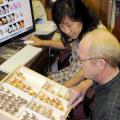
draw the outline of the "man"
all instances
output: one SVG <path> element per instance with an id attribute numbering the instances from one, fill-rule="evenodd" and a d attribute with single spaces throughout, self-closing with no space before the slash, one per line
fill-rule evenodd
<path id="1" fill-rule="evenodd" d="M 91 79 L 97 83 L 99 84 L 96 88 L 96 92 L 94 104 L 89 118 L 90 118 L 93 120 L 120 120 L 120 76 L 120 72 L 118 66 L 119 61 L 120 63 L 120 45 L 116 38 L 108 31 L 105 29 L 96 29 L 86 35 L 85 36 L 80 43 L 79 46 L 78 52 L 79 56 L 79 61 L 82 67 L 86 77 Z"/>

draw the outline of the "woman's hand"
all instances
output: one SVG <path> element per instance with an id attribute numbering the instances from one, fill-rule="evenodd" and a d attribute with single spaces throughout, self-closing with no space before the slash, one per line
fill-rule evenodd
<path id="1" fill-rule="evenodd" d="M 41 46 L 50 47 L 61 49 L 65 49 L 65 47 L 62 42 L 61 40 L 43 40 L 39 38 L 36 36 L 33 35 L 28 37 L 27 38 L 28 41 L 32 41 L 34 43 L 29 43 L 32 45 L 38 47 L 43 47 Z"/>
<path id="2" fill-rule="evenodd" d="M 69 96 L 70 94 L 69 102 L 70 107 L 72 105 L 73 109 L 74 108 L 81 102 L 82 102 L 87 91 L 93 84 L 92 80 L 85 80 L 83 81 L 78 85 L 74 87 L 70 88 L 69 89 Z"/>
<path id="3" fill-rule="evenodd" d="M 28 39 L 27 37 L 28 41 L 33 41 L 33 43 L 30 43 L 31 45 L 41 47 L 39 46 L 44 46 L 43 40 L 42 40 L 36 36 L 35 35 L 31 35 L 33 36 L 29 36 Z"/>

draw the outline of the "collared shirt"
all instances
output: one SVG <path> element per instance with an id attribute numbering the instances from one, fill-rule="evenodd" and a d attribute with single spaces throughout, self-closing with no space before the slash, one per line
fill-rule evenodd
<path id="1" fill-rule="evenodd" d="M 101 86 L 97 87 L 96 92 L 95 99 L 92 111 L 91 112 L 91 116 L 92 116 L 91 120 L 120 120 L 120 73 L 109 82 Z"/>

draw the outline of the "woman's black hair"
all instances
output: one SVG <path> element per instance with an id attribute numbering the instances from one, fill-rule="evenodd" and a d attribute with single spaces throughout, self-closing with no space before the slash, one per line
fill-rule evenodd
<path id="1" fill-rule="evenodd" d="M 79 40 L 80 39 L 82 35 L 88 31 L 92 30 L 97 27 L 97 26 L 99 22 L 99 21 L 95 14 L 88 8 L 87 8 L 81 0 L 58 0 L 53 4 L 52 9 L 52 16 L 53 20 L 56 24 L 61 33 L 62 39 L 64 45 L 68 45 L 66 44 L 69 43 L 69 37 L 60 30 L 59 25 L 63 21 L 65 17 L 69 17 L 72 21 L 77 21 L 78 23 L 78 21 L 83 23 L 83 28 L 79 36 Z"/>

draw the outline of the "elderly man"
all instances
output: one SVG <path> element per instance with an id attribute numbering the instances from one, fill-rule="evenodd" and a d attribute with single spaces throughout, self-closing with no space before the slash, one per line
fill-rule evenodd
<path id="1" fill-rule="evenodd" d="M 79 61 L 87 78 L 89 78 L 95 81 L 98 85 L 96 88 L 96 92 L 94 104 L 89 118 L 90 118 L 93 120 L 120 120 L 120 72 L 118 66 L 119 61 L 120 63 L 120 45 L 116 38 L 108 31 L 104 29 L 97 29 L 87 34 L 80 43 L 79 46 L 78 52 L 79 56 Z"/>
<path id="2" fill-rule="evenodd" d="M 86 77 L 87 78 L 91 79 L 97 83 L 98 85 L 95 84 L 96 87 L 95 88 L 96 93 L 95 96 L 94 104 L 89 117 L 90 120 L 120 120 L 120 72 L 118 66 L 119 61 L 120 63 L 120 45 L 116 38 L 107 30 L 105 29 L 96 29 L 86 34 L 81 41 L 79 45 L 78 52 L 79 55 L 78 64 L 81 64 L 82 67 Z M 74 98 L 75 94 L 70 93 L 70 96 L 73 96 L 71 101 L 74 103 L 77 97 Z M 66 119 L 62 117 L 61 120 L 65 120 Z M 78 97 L 81 95 L 77 94 Z"/>

